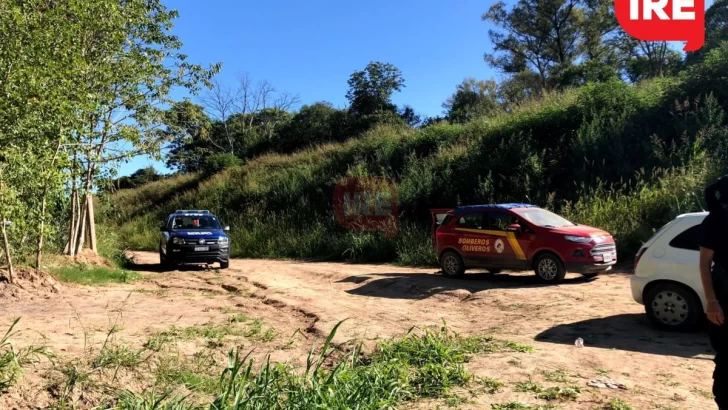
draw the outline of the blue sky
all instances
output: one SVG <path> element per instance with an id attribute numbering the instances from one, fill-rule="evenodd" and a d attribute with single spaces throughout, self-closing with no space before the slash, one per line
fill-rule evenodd
<path id="1" fill-rule="evenodd" d="M 271 0 L 263 1 L 241 0 L 165 0 L 166 5 L 181 12 L 173 31 L 184 43 L 183 51 L 190 61 L 203 64 L 221 62 L 224 66 L 218 80 L 232 84 L 237 73 L 247 72 L 253 80 L 268 80 L 278 89 L 298 94 L 303 104 L 326 100 L 341 108 L 346 105 L 347 80 L 352 72 L 362 69 L 371 61 L 391 62 L 403 72 L 406 88 L 393 97 L 397 105 L 409 104 L 422 115 L 436 116 L 442 113 L 441 104 L 466 76 L 481 79 L 499 78 L 499 74 L 488 67 L 483 58 L 483 53 L 490 49 L 487 33 L 489 25 L 481 21 L 481 16 L 493 2 L 474 0 L 371 0 L 364 2 L 344 0 Z M 120 175 L 128 175 L 140 168 L 151 165 L 161 171 L 166 171 L 163 164 L 144 157 L 139 157 L 119 167 Z"/>

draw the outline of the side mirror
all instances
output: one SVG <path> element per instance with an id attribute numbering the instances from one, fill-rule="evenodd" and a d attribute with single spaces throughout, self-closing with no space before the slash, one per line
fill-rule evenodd
<path id="1" fill-rule="evenodd" d="M 223 229 L 223 231 L 230 231 L 230 227 L 229 226 L 225 226 Z"/>
<path id="2" fill-rule="evenodd" d="M 510 232 L 514 232 L 518 234 L 522 233 L 522 227 L 518 224 L 510 224 L 506 229 L 506 231 Z"/>
<path id="3" fill-rule="evenodd" d="M 161 232 L 166 232 L 168 230 L 166 226 L 162 226 L 160 229 Z"/>

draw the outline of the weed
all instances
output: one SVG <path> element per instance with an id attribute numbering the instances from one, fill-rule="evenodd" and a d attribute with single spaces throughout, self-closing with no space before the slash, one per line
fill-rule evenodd
<path id="1" fill-rule="evenodd" d="M 90 363 L 93 368 L 106 368 L 110 367 L 121 368 L 134 368 L 142 362 L 142 356 L 145 350 L 143 349 L 139 350 L 131 348 L 125 345 L 107 345 L 102 348 L 97 356 Z"/>
<path id="2" fill-rule="evenodd" d="M 556 387 L 550 387 L 543 390 L 537 394 L 537 398 L 551 401 L 554 400 L 564 401 L 571 400 L 576 400 L 580 393 L 579 387 L 573 386 L 558 386 Z"/>
<path id="3" fill-rule="evenodd" d="M 14 332 L 13 330 L 21 318 L 16 318 L 10 326 L 0 341 L 0 392 L 5 390 L 16 382 L 20 377 L 24 368 L 38 362 L 42 357 L 51 358 L 52 356 L 51 352 L 44 347 L 29 346 L 16 350 L 10 340 L 13 336 L 16 336 L 20 332 Z"/>
<path id="4" fill-rule="evenodd" d="M 446 397 L 444 402 L 447 407 L 457 407 L 463 404 L 467 404 L 468 403 L 468 399 L 459 395 L 455 394 L 451 394 Z"/>
<path id="5" fill-rule="evenodd" d="M 593 369 L 597 372 L 596 373 L 602 376 L 608 376 L 610 372 L 609 370 L 599 367 L 597 367 Z"/>
<path id="6" fill-rule="evenodd" d="M 551 405 L 542 406 L 540 405 L 536 406 L 533 406 L 519 402 L 508 402 L 506 403 L 494 404 L 491 406 L 492 410 L 554 410 L 558 408 Z"/>
<path id="7" fill-rule="evenodd" d="M 140 275 L 134 272 L 120 269 L 82 265 L 71 265 L 69 266 L 64 266 L 52 269 L 51 271 L 56 278 L 61 281 L 89 285 L 98 285 L 112 283 L 130 283 L 140 278 Z"/>
<path id="8" fill-rule="evenodd" d="M 543 391 L 543 387 L 539 383 L 532 381 L 529 377 L 529 381 L 517 382 L 515 383 L 515 387 L 516 391 L 520 392 L 524 392 L 539 393 Z"/>
<path id="9" fill-rule="evenodd" d="M 522 353 L 529 353 L 534 351 L 534 348 L 531 346 L 511 341 L 505 341 L 501 343 L 503 344 L 502 345 L 505 350 L 509 350 Z"/>
<path id="10" fill-rule="evenodd" d="M 482 378 L 478 377 L 476 381 L 480 386 L 479 390 L 488 394 L 494 394 L 500 391 L 501 388 L 504 387 L 504 383 L 494 379 L 486 377 Z"/>
<path id="11" fill-rule="evenodd" d="M 711 392 L 707 391 L 697 388 L 694 387 L 690 389 L 691 392 L 706 399 L 710 400 L 714 400 L 714 396 Z"/>
<path id="12" fill-rule="evenodd" d="M 563 383 L 567 383 L 571 381 L 569 374 L 563 369 L 559 369 L 552 371 L 541 371 L 546 381 L 552 382 Z"/>
<path id="13" fill-rule="evenodd" d="M 636 410 L 632 406 L 622 400 L 618 398 L 613 398 L 608 402 L 604 404 L 601 410 Z"/>

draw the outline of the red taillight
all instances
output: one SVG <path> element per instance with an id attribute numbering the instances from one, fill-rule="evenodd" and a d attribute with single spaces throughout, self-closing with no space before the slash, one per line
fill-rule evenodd
<path id="1" fill-rule="evenodd" d="M 647 247 L 642 247 L 638 252 L 635 257 L 634 264 L 634 269 L 636 270 L 638 264 L 640 259 L 646 251 L 647 249 Z"/>

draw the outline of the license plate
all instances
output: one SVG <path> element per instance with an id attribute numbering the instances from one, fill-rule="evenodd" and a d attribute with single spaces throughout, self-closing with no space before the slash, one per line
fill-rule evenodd
<path id="1" fill-rule="evenodd" d="M 197 246 L 193 249 L 196 251 L 209 251 L 209 246 Z"/>
<path id="2" fill-rule="evenodd" d="M 605 263 L 608 263 L 613 261 L 613 255 L 611 254 L 606 254 L 602 256 Z"/>

